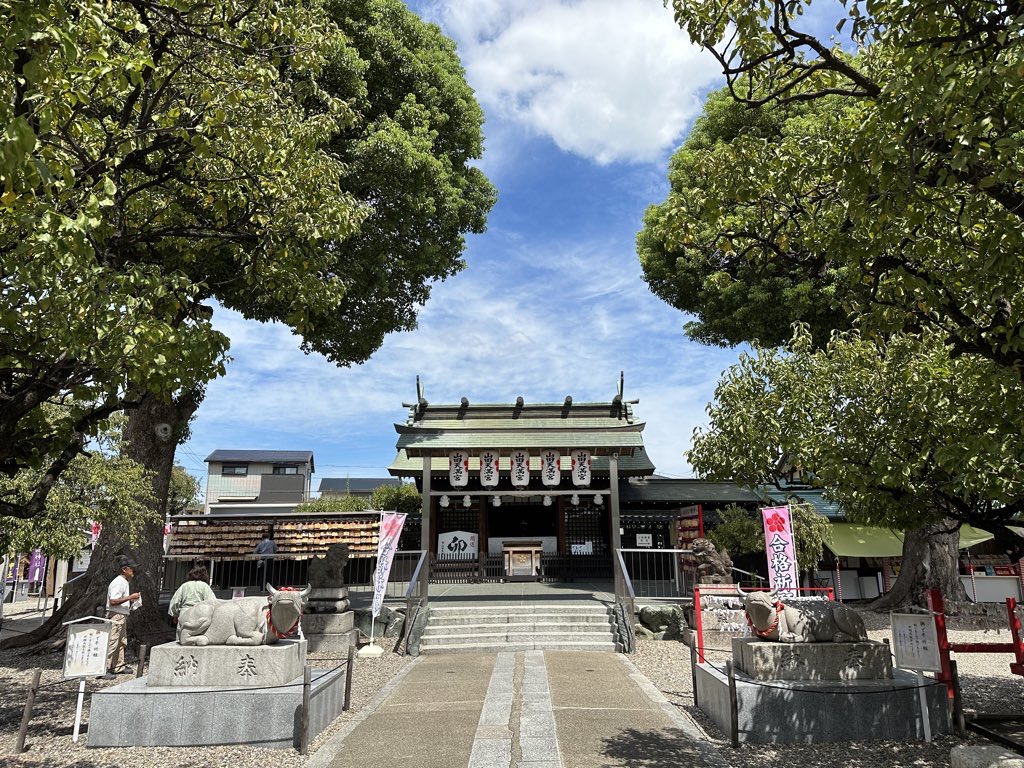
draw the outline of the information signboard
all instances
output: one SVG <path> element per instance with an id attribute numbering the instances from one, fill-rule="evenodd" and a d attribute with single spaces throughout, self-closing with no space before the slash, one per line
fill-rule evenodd
<path id="1" fill-rule="evenodd" d="M 106 671 L 106 658 L 112 622 L 94 617 L 68 624 L 63 673 L 63 679 L 70 679 L 102 676 Z"/>
<path id="2" fill-rule="evenodd" d="M 941 672 L 941 664 L 935 620 L 930 614 L 903 614 L 891 613 L 893 651 L 896 666 L 901 669 Z"/>

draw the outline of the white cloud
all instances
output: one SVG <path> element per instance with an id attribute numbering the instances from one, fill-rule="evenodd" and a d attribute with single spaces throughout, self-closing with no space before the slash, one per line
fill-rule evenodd
<path id="1" fill-rule="evenodd" d="M 204 456 L 216 448 L 316 448 L 321 475 L 336 476 L 345 471 L 327 466 L 331 461 L 383 469 L 393 457 L 396 436 L 391 425 L 406 418 L 401 404 L 415 398 L 415 375 L 421 375 L 430 402 L 456 402 L 464 395 L 474 402 L 511 402 L 521 395 L 529 402 L 559 402 L 570 393 L 577 402 L 608 401 L 614 395 L 620 371 L 625 371 L 626 398 L 641 398 L 635 414 L 647 423 L 645 443 L 658 471 L 685 477 L 691 473 L 683 458 L 693 427 L 707 420 L 703 410 L 721 370 L 735 359 L 735 353 L 690 343 L 681 335 L 682 315 L 650 295 L 627 243 L 598 238 L 569 242 L 524 242 L 516 235 L 491 232 L 487 256 L 476 259 L 476 267 L 436 286 L 415 332 L 389 335 L 382 349 L 363 365 L 344 370 L 298 350 L 298 340 L 284 325 L 251 323 L 230 310 L 217 309 L 214 323 L 233 339 L 228 375 L 212 384 L 200 411 L 189 448 L 195 456 Z M 352 475 L 381 473 L 357 468 Z"/>
<path id="2" fill-rule="evenodd" d="M 489 114 L 527 126 L 533 131 L 550 137 L 559 148 L 603 164 L 615 161 L 652 161 L 674 145 L 701 108 L 699 93 L 720 78 L 718 66 L 710 56 L 691 44 L 659 0 L 564 0 L 541 2 L 534 0 L 445 0 L 433 4 L 425 15 L 436 20 L 456 39 L 470 82 Z"/>

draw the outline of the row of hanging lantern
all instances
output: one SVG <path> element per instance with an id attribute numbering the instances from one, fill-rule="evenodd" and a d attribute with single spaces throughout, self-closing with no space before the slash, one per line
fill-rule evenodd
<path id="1" fill-rule="evenodd" d="M 575 449 L 570 452 L 572 484 L 578 487 L 588 487 L 591 481 L 592 456 L 590 451 L 585 449 Z M 543 486 L 555 487 L 561 484 L 561 453 L 553 449 L 544 449 L 540 455 L 540 475 Z M 530 483 L 530 452 L 524 448 L 510 452 L 510 479 L 513 487 L 527 488 Z M 479 454 L 479 482 L 484 489 L 497 487 L 499 480 L 499 454 L 497 450 L 485 450 Z M 449 455 L 449 480 L 452 488 L 467 487 L 470 475 L 468 451 L 451 451 Z"/>
<path id="2" fill-rule="evenodd" d="M 448 508 L 451 504 L 451 498 L 446 494 L 440 497 L 439 503 L 442 508 Z M 492 506 L 497 507 L 501 507 L 502 499 L 500 495 L 494 495 L 491 499 Z M 575 506 L 580 504 L 581 500 L 579 494 L 574 493 L 570 498 L 570 503 Z M 552 495 L 544 495 L 542 500 L 543 506 L 551 506 L 553 502 Z M 463 496 L 462 505 L 467 508 L 471 506 L 472 502 L 471 496 L 467 494 Z M 598 493 L 593 496 L 594 504 L 599 506 L 603 504 L 603 498 L 602 494 Z"/>

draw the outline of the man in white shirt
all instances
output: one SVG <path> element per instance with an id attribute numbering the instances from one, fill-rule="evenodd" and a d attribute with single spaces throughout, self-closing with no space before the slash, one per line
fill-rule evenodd
<path id="1" fill-rule="evenodd" d="M 138 565 L 135 561 L 126 556 L 118 556 L 119 574 L 108 585 L 105 617 L 112 622 L 106 661 L 107 672 L 103 679 L 113 679 L 117 673 L 130 673 L 134 671 L 124 665 L 124 654 L 127 647 L 126 622 L 130 611 L 135 610 L 141 605 L 141 594 L 130 590 L 129 581 L 133 578 Z"/>

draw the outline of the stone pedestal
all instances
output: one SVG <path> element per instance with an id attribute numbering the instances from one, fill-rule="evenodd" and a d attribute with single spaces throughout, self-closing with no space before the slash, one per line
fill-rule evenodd
<path id="1" fill-rule="evenodd" d="M 322 614 L 343 613 L 349 610 L 348 587 L 314 587 L 307 598 L 304 614 Z"/>
<path id="2" fill-rule="evenodd" d="M 90 747 L 172 746 L 201 746 L 239 744 L 276 748 L 295 748 L 299 747 L 302 706 L 302 673 L 286 686 L 261 689 L 239 687 L 231 690 L 215 687 L 152 686 L 144 677 L 98 691 L 91 698 L 87 743 Z M 343 711 L 345 687 L 345 669 L 312 671 L 309 736 L 311 741 Z"/>
<path id="3" fill-rule="evenodd" d="M 739 742 L 752 743 L 807 744 L 878 739 L 898 741 L 924 739 L 923 717 L 928 717 L 932 734 L 939 735 L 951 732 L 945 686 L 926 685 L 927 714 L 921 711 L 916 675 L 892 668 L 888 645 L 871 641 L 847 643 L 777 643 L 750 637 L 732 639 L 736 686 L 736 712 Z M 732 720 L 728 680 L 722 664 L 697 664 L 695 695 L 699 706 L 728 735 Z"/>
<path id="4" fill-rule="evenodd" d="M 151 650 L 148 685 L 152 686 L 233 688 L 238 687 L 248 688 L 284 685 L 302 676 L 306 660 L 307 642 L 289 638 L 272 645 L 246 646 L 183 646 L 173 642 L 157 646 Z"/>
<path id="5" fill-rule="evenodd" d="M 353 611 L 347 611 L 343 613 L 320 613 L 304 615 L 302 621 L 302 628 L 310 652 L 347 653 L 348 647 L 356 642 Z"/>
<path id="6" fill-rule="evenodd" d="M 760 681 L 777 680 L 889 680 L 893 677 L 889 647 L 882 643 L 873 641 L 842 643 L 784 643 L 765 641 L 752 637 L 732 638 L 733 662 L 737 669 L 747 674 L 751 679 Z"/>
<path id="7" fill-rule="evenodd" d="M 768 682 L 755 680 L 742 671 L 736 671 L 738 739 L 740 743 L 813 744 L 833 742 L 877 740 L 904 741 L 923 740 L 924 734 L 916 675 L 896 669 L 891 680 L 779 680 Z M 731 722 L 728 679 L 721 664 L 697 664 L 695 695 L 699 706 L 728 736 Z M 931 733 L 936 736 L 951 733 L 945 685 L 928 685 L 925 690 Z"/>

